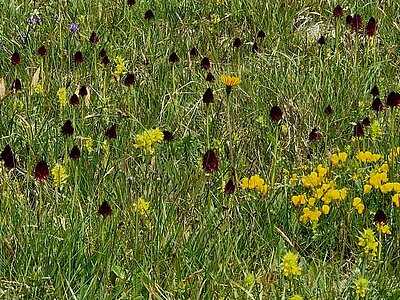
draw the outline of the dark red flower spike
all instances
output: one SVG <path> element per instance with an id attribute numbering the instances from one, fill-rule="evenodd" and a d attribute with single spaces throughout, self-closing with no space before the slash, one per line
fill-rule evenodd
<path id="1" fill-rule="evenodd" d="M 333 112 L 333 110 L 331 106 L 329 105 L 324 109 L 324 113 L 328 116 L 330 116 Z"/>
<path id="2" fill-rule="evenodd" d="M 79 159 L 81 157 L 81 153 L 78 147 L 76 145 L 74 146 L 73 147 L 70 152 L 69 155 L 71 159 Z"/>
<path id="3" fill-rule="evenodd" d="M 196 47 L 193 47 L 190 51 L 190 56 L 196 57 L 200 54 L 199 53 Z"/>
<path id="4" fill-rule="evenodd" d="M 381 98 L 375 98 L 372 103 L 372 107 L 371 105 L 372 110 L 377 111 L 375 112 L 380 112 L 384 110 L 383 104 L 380 99 Z"/>
<path id="5" fill-rule="evenodd" d="M 81 51 L 77 51 L 74 55 L 74 62 L 77 63 L 82 63 L 84 61 L 84 57 Z"/>
<path id="6" fill-rule="evenodd" d="M 214 102 L 214 98 L 212 89 L 210 88 L 208 88 L 203 95 L 203 103 L 207 104 L 208 106 L 209 104 Z"/>
<path id="7" fill-rule="evenodd" d="M 235 185 L 232 179 L 229 179 L 227 183 L 225 184 L 224 191 L 225 194 L 233 194 L 235 191 Z"/>
<path id="8" fill-rule="evenodd" d="M 206 173 L 212 173 L 218 170 L 218 159 L 216 154 L 214 150 L 210 149 L 211 150 L 207 150 L 203 157 L 203 168 Z"/>
<path id="9" fill-rule="evenodd" d="M 365 133 L 364 135 L 364 131 L 363 124 L 360 122 L 358 122 L 354 127 L 354 136 L 357 137 L 361 138 L 364 137 Z"/>
<path id="10" fill-rule="evenodd" d="M 257 35 L 257 39 L 258 38 L 261 40 L 263 40 L 266 36 L 265 32 L 262 30 L 260 30 Z"/>
<path id="11" fill-rule="evenodd" d="M 90 38 L 89 39 L 90 43 L 93 44 L 97 44 L 99 42 L 99 38 L 95 32 L 93 31 L 91 34 Z"/>
<path id="12" fill-rule="evenodd" d="M 209 58 L 207 57 L 203 57 L 203 59 L 201 61 L 201 67 L 206 70 L 209 70 L 211 68 L 211 64 Z"/>
<path id="13" fill-rule="evenodd" d="M 34 178 L 39 181 L 45 181 L 48 179 L 49 173 L 49 169 L 47 164 L 46 161 L 42 160 L 37 163 L 34 172 Z"/>
<path id="14" fill-rule="evenodd" d="M 379 96 L 379 90 L 377 86 L 375 85 L 371 90 L 370 92 L 373 97 L 375 97 Z"/>
<path id="15" fill-rule="evenodd" d="M 111 207 L 107 201 L 103 201 L 103 202 L 100 206 L 97 213 L 102 216 L 105 217 L 111 216 L 113 213 Z"/>
<path id="16" fill-rule="evenodd" d="M 19 65 L 21 62 L 20 54 L 18 52 L 14 52 L 11 58 L 11 61 L 12 65 Z"/>
<path id="17" fill-rule="evenodd" d="M 48 52 L 47 51 L 46 47 L 43 45 L 41 46 L 37 49 L 37 53 L 38 55 L 43 57 L 47 55 Z"/>
<path id="18" fill-rule="evenodd" d="M 72 125 L 72 122 L 69 120 L 67 120 L 64 124 L 61 129 L 61 133 L 66 136 L 68 136 L 73 135 L 74 131 L 74 129 Z"/>
<path id="19" fill-rule="evenodd" d="M 105 136 L 111 139 L 115 139 L 117 138 L 116 125 L 117 124 L 113 124 L 111 127 L 106 129 L 105 132 Z"/>
<path id="20" fill-rule="evenodd" d="M 333 15 L 337 18 L 339 18 L 343 17 L 344 13 L 342 7 L 339 5 L 338 5 L 334 8 L 333 13 Z"/>
<path id="21" fill-rule="evenodd" d="M 215 80 L 215 78 L 211 72 L 208 72 L 205 79 L 206 79 L 206 81 L 210 82 L 214 82 Z"/>
<path id="22" fill-rule="evenodd" d="M 383 210 L 379 209 L 378 209 L 374 216 L 374 223 L 377 224 L 383 224 L 387 222 L 387 217 Z"/>
<path id="23" fill-rule="evenodd" d="M 270 117 L 272 121 L 278 121 L 282 119 L 283 117 L 283 113 L 281 109 L 277 106 L 273 106 L 270 111 Z"/>
<path id="24" fill-rule="evenodd" d="M 388 96 L 386 105 L 392 108 L 396 107 L 400 107 L 400 94 L 396 92 L 392 91 Z"/>
<path id="25" fill-rule="evenodd" d="M 74 93 L 71 97 L 69 103 L 74 106 L 79 105 L 80 101 L 79 102 L 79 97 Z"/>
<path id="26" fill-rule="evenodd" d="M 128 73 L 125 77 L 124 81 L 124 85 L 129 86 L 133 85 L 135 82 L 135 78 L 134 74 L 130 73 Z"/>
<path id="27" fill-rule="evenodd" d="M 371 17 L 368 22 L 365 29 L 365 33 L 366 35 L 371 37 L 375 35 L 377 29 L 377 25 L 376 20 L 372 17 Z"/>
<path id="28" fill-rule="evenodd" d="M 1 151 L 0 158 L 4 161 L 4 165 L 7 169 L 11 169 L 16 168 L 16 161 L 15 156 L 10 146 L 7 144 L 2 152 Z"/>
<path id="29" fill-rule="evenodd" d="M 309 135 L 309 140 L 312 141 L 318 141 L 320 140 L 322 136 L 320 132 L 317 131 L 319 130 L 315 128 L 313 129 L 312 130 Z"/>
<path id="30" fill-rule="evenodd" d="M 84 97 L 88 95 L 88 93 L 87 89 L 85 85 L 84 85 L 80 87 L 79 92 L 79 96 Z"/>
<path id="31" fill-rule="evenodd" d="M 148 12 L 147 10 L 144 16 L 146 20 L 152 20 L 156 17 L 155 16 L 152 10 L 148 10 Z"/>
<path id="32" fill-rule="evenodd" d="M 242 42 L 240 38 L 236 38 L 233 43 L 233 47 L 235 48 L 239 48 L 242 44 Z"/>
<path id="33" fill-rule="evenodd" d="M 165 141 L 169 141 L 167 142 L 173 141 L 174 138 L 172 133 L 170 131 L 164 130 L 163 133 L 163 140 Z"/>

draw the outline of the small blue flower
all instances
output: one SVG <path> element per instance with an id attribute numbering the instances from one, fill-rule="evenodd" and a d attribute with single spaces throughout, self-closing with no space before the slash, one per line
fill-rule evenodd
<path id="1" fill-rule="evenodd" d="M 68 27 L 71 32 L 77 32 L 79 29 L 79 25 L 76 23 L 70 23 Z"/>

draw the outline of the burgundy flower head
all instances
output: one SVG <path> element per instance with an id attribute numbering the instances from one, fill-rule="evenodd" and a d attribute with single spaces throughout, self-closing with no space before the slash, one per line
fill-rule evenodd
<path id="1" fill-rule="evenodd" d="M 82 63 L 84 61 L 84 57 L 81 51 L 77 51 L 74 55 L 74 62 L 77 63 Z"/>
<path id="2" fill-rule="evenodd" d="M 169 141 L 167 142 L 173 141 L 174 138 L 172 133 L 170 131 L 164 130 L 163 133 L 163 140 L 165 141 Z"/>
<path id="3" fill-rule="evenodd" d="M 371 90 L 370 92 L 373 97 L 375 97 L 379 96 L 379 90 L 377 86 L 375 85 Z"/>
<path id="4" fill-rule="evenodd" d="M 358 138 L 364 137 L 364 133 L 363 124 L 360 122 L 358 122 L 354 127 L 354 136 L 356 137 L 360 137 Z"/>
<path id="5" fill-rule="evenodd" d="M 79 97 L 74 93 L 71 97 L 69 103 L 74 106 L 79 105 L 80 101 L 79 102 Z"/>
<path id="6" fill-rule="evenodd" d="M 152 10 L 148 10 L 148 12 L 147 10 L 144 16 L 146 20 L 152 20 L 156 17 L 155 16 Z"/>
<path id="7" fill-rule="evenodd" d="M 12 65 L 19 65 L 21 63 L 20 54 L 18 52 L 14 52 L 11 58 L 11 61 Z"/>
<path id="8" fill-rule="evenodd" d="M 371 125 L 371 121 L 370 121 L 369 117 L 365 117 L 362 121 L 362 125 L 366 127 Z"/>
<path id="9" fill-rule="evenodd" d="M 238 48 L 242 45 L 242 40 L 241 42 L 240 38 L 236 38 L 233 43 L 233 47 Z"/>
<path id="10" fill-rule="evenodd" d="M 116 124 L 113 124 L 111 127 L 106 129 L 105 132 L 105 136 L 111 139 L 116 139 L 117 137 L 116 128 Z"/>
<path id="11" fill-rule="evenodd" d="M 358 31 L 362 30 L 363 25 L 362 24 L 362 19 L 361 15 L 355 14 L 352 19 L 352 20 L 351 24 L 350 24 L 353 31 Z"/>
<path id="12" fill-rule="evenodd" d="M 400 94 L 396 92 L 392 91 L 388 96 L 386 105 L 392 108 L 396 107 L 400 107 Z"/>
<path id="13" fill-rule="evenodd" d="M 216 154 L 214 150 L 210 149 L 211 150 L 207 150 L 203 157 L 203 168 L 206 173 L 212 173 L 218 170 L 218 159 Z"/>
<path id="14" fill-rule="evenodd" d="M 368 22 L 365 29 L 365 33 L 366 35 L 371 37 L 375 35 L 377 29 L 377 25 L 376 20 L 372 17 L 371 17 Z"/>
<path id="15" fill-rule="evenodd" d="M 61 129 L 61 131 L 63 135 L 68 136 L 73 135 L 74 131 L 74 129 L 72 125 L 72 122 L 69 120 L 67 120 L 64 124 Z"/>
<path id="16" fill-rule="evenodd" d="M 331 106 L 329 105 L 324 109 L 324 113 L 329 116 L 330 115 L 333 113 L 333 110 Z"/>
<path id="17" fill-rule="evenodd" d="M 100 57 L 104 58 L 107 54 L 104 48 L 100 50 L 99 55 Z"/>
<path id="18" fill-rule="evenodd" d="M 315 128 L 313 129 L 312 130 L 309 135 L 309 140 L 312 141 L 318 141 L 320 140 L 322 136 L 320 132 L 319 133 L 317 128 Z"/>
<path id="19" fill-rule="evenodd" d="M 210 82 L 214 82 L 215 80 L 215 78 L 211 72 L 208 72 L 206 78 L 205 77 L 206 81 Z"/>
<path id="20" fill-rule="evenodd" d="M 325 38 L 326 37 L 322 36 L 318 39 L 317 43 L 318 41 L 318 44 L 323 45 L 325 45 L 326 41 L 325 43 Z"/>
<path id="21" fill-rule="evenodd" d="M 196 57 L 200 54 L 199 53 L 196 47 L 193 47 L 190 51 L 190 56 Z"/>
<path id="22" fill-rule="evenodd" d="M 211 68 L 211 64 L 209 59 L 208 57 L 204 57 L 201 61 L 201 66 L 203 69 L 208 70 Z"/>
<path id="23" fill-rule="evenodd" d="M 47 53 L 48 53 L 46 48 L 43 44 L 42 46 L 40 46 L 37 50 L 38 55 L 42 56 L 42 57 L 47 55 Z"/>
<path id="24" fill-rule="evenodd" d="M 20 79 L 16 78 L 13 83 L 12 86 L 12 90 L 13 88 L 14 92 L 16 92 L 22 89 L 22 85 Z"/>
<path id="25" fill-rule="evenodd" d="M 349 14 L 346 18 L 346 24 L 351 25 L 353 21 L 353 17 L 350 15 Z"/>
<path id="26" fill-rule="evenodd" d="M 124 81 L 124 85 L 129 86 L 133 85 L 135 82 L 135 78 L 134 74 L 130 73 L 128 73 L 125 78 Z"/>
<path id="27" fill-rule="evenodd" d="M 270 117 L 272 121 L 278 121 L 282 119 L 283 117 L 283 113 L 281 109 L 277 106 L 273 106 L 270 111 Z"/>
<path id="28" fill-rule="evenodd" d="M 343 17 L 344 13 L 342 7 L 339 5 L 338 5 L 334 8 L 333 13 L 333 15 L 337 18 L 339 18 Z"/>
<path id="29" fill-rule="evenodd" d="M 214 102 L 214 98 L 212 89 L 210 88 L 208 88 L 205 92 L 203 96 L 203 103 L 207 104 L 207 105 Z"/>
<path id="30" fill-rule="evenodd" d="M 111 61 L 110 61 L 108 56 L 106 55 L 102 58 L 102 62 L 101 63 L 106 66 L 107 65 L 111 63 Z"/>
<path id="31" fill-rule="evenodd" d="M 89 39 L 89 40 L 91 44 L 97 44 L 99 42 L 99 38 L 95 32 L 93 30 L 91 34 L 91 35 Z"/>
<path id="32" fill-rule="evenodd" d="M 381 98 L 375 98 L 372 103 L 372 110 L 377 111 L 375 112 L 380 112 L 384 110 L 383 104 L 380 99 Z"/>
<path id="33" fill-rule="evenodd" d="M 383 224 L 387 222 L 387 217 L 383 210 L 379 209 L 378 209 L 374 217 L 374 223 L 379 224 Z"/>
<path id="34" fill-rule="evenodd" d="M 16 161 L 15 156 L 10 146 L 7 144 L 2 152 L 1 151 L 0 158 L 4 161 L 4 165 L 7 169 L 11 169 L 16 168 Z"/>
<path id="35" fill-rule="evenodd" d="M 127 4 L 130 6 L 135 5 L 136 4 L 136 0 L 127 0 Z"/>
<path id="36" fill-rule="evenodd" d="M 103 201 L 103 202 L 100 206 L 98 210 L 98 214 L 104 217 L 111 216 L 113 212 L 108 202 L 107 201 Z"/>
<path id="37" fill-rule="evenodd" d="M 179 58 L 177 54 L 174 52 L 169 56 L 169 62 L 172 63 L 177 63 L 179 62 Z"/>
<path id="38" fill-rule="evenodd" d="M 73 147 L 70 152 L 69 155 L 71 159 L 79 159 L 81 157 L 81 153 L 78 147 L 76 145 L 74 146 Z"/>
<path id="39" fill-rule="evenodd" d="M 84 97 L 88 95 L 88 93 L 87 89 L 85 85 L 84 85 L 80 87 L 79 92 L 79 96 Z"/>
<path id="40" fill-rule="evenodd" d="M 224 191 L 225 194 L 233 194 L 235 191 L 235 185 L 232 179 L 229 179 L 227 183 L 225 184 Z"/>
<path id="41" fill-rule="evenodd" d="M 261 40 L 265 38 L 266 36 L 265 32 L 262 30 L 260 30 L 257 35 L 257 39 L 258 38 Z"/>
<path id="42" fill-rule="evenodd" d="M 39 181 L 45 181 L 48 179 L 49 173 L 49 169 L 47 164 L 46 161 L 42 160 L 37 163 L 34 172 L 34 178 Z"/>

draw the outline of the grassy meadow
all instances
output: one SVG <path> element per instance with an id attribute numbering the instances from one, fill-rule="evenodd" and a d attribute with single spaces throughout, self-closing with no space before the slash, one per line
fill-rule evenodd
<path id="1" fill-rule="evenodd" d="M 132 0 L 66 0 L 52 1 L 4 0 L 0 5 L 0 240 L 0 299 L 292 299 L 400 299 L 400 135 L 399 131 L 400 111 L 400 5 L 396 0 L 363 1 L 269 0 L 162 1 Z"/>

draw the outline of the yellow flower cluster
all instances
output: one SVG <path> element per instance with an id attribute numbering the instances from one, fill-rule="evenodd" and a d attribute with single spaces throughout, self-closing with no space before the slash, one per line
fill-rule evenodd
<path id="1" fill-rule="evenodd" d="M 246 177 L 241 180 L 241 187 L 245 189 L 256 189 L 260 192 L 262 193 L 266 193 L 270 188 L 271 187 L 267 184 L 265 184 L 265 180 L 261 178 L 257 173 L 249 178 Z"/>
<path id="2" fill-rule="evenodd" d="M 337 164 L 342 163 L 346 162 L 347 158 L 348 158 L 348 154 L 345 152 L 340 152 L 337 154 L 333 154 L 331 157 L 331 161 L 334 166 L 339 165 Z"/>
<path id="3" fill-rule="evenodd" d="M 143 198 L 139 198 L 135 204 L 134 202 L 134 211 L 138 213 L 139 215 L 143 217 L 143 216 L 147 216 L 149 211 L 150 206 L 148 202 L 144 199 Z"/>
<path id="4" fill-rule="evenodd" d="M 289 276 L 294 275 L 292 276 L 297 276 L 301 275 L 301 268 L 298 264 L 297 262 L 298 258 L 299 255 L 289 251 L 283 257 L 283 261 L 280 266 L 283 272 L 284 276 Z"/>
<path id="5" fill-rule="evenodd" d="M 144 149 L 149 152 L 152 153 L 154 152 L 154 145 L 163 140 L 164 136 L 162 131 L 158 128 L 155 129 L 147 130 L 141 133 L 136 135 L 135 140 L 136 143 L 134 145 L 135 148 L 140 148 Z"/>
<path id="6" fill-rule="evenodd" d="M 356 156 L 357 160 L 364 163 L 366 162 L 369 163 L 375 163 L 379 161 L 382 157 L 382 155 L 378 154 L 373 154 L 372 152 L 368 151 L 362 152 L 361 150 Z"/>
<path id="7" fill-rule="evenodd" d="M 381 233 L 391 235 L 391 230 L 389 225 L 381 223 L 379 223 L 375 226 L 377 226 L 377 231 Z"/>
<path id="8" fill-rule="evenodd" d="M 353 207 L 357 210 L 359 214 L 362 214 L 365 208 L 364 204 L 362 202 L 361 198 L 357 197 L 355 198 L 354 198 L 352 203 Z"/>
<path id="9" fill-rule="evenodd" d="M 376 170 L 373 170 L 370 174 L 368 183 L 373 187 L 376 189 L 380 188 L 380 186 L 388 181 L 388 177 L 387 174 L 388 170 L 388 166 L 387 164 L 383 164 L 381 167 Z"/>
<path id="10" fill-rule="evenodd" d="M 361 298 L 365 298 L 367 289 L 368 289 L 368 279 L 361 277 L 360 276 L 357 280 L 355 285 L 356 289 L 356 294 L 358 294 Z"/>
<path id="11" fill-rule="evenodd" d="M 364 231 L 359 238 L 358 246 L 364 247 L 364 252 L 373 256 L 377 256 L 377 252 L 378 242 L 376 241 L 374 233 L 372 229 L 365 229 Z"/>
<path id="12" fill-rule="evenodd" d="M 300 221 L 304 223 L 305 223 L 309 220 L 312 222 L 317 222 L 322 213 L 321 212 L 317 206 L 314 210 L 312 210 L 306 206 L 303 210 L 303 214 L 304 215 L 300 216 Z"/>
<path id="13" fill-rule="evenodd" d="M 303 175 L 301 181 L 302 179 L 303 186 L 307 188 L 314 189 L 320 186 L 324 181 L 324 177 L 330 169 L 323 167 L 321 164 L 317 166 L 317 170 L 316 171 L 312 171 L 311 173 L 307 175 Z"/>
<path id="14" fill-rule="evenodd" d="M 60 107 L 63 108 L 66 106 L 67 102 L 67 92 L 65 87 L 63 87 L 58 90 L 57 95 L 59 99 Z"/>
<path id="15" fill-rule="evenodd" d="M 65 184 L 67 177 L 68 177 L 67 172 L 65 167 L 58 163 L 53 167 L 52 172 L 54 183 L 54 187 L 60 188 L 60 190 L 62 189 L 64 184 Z"/>
<path id="16" fill-rule="evenodd" d="M 124 59 L 120 56 L 117 56 L 114 60 L 116 64 L 116 67 L 114 72 L 114 76 L 119 77 L 123 74 L 126 69 L 125 63 Z"/>
<path id="17" fill-rule="evenodd" d="M 304 299 L 301 295 L 297 294 L 288 299 L 291 300 L 303 300 Z"/>

